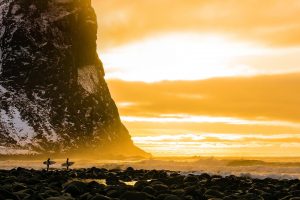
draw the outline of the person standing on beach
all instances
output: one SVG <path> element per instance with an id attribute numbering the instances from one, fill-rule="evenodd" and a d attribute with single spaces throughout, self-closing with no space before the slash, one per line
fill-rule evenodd
<path id="1" fill-rule="evenodd" d="M 43 164 L 47 166 L 47 171 L 49 171 L 50 165 L 52 165 L 56 163 L 56 162 L 50 160 L 50 158 L 48 158 L 47 161 L 44 161 Z"/>
<path id="2" fill-rule="evenodd" d="M 74 162 L 69 162 L 69 158 L 67 158 L 66 163 L 63 163 L 62 165 L 64 168 L 65 166 L 68 171 L 70 169 L 68 168 L 74 164 Z"/>
<path id="3" fill-rule="evenodd" d="M 46 162 L 47 170 L 48 172 L 49 170 L 49 168 L 51 164 L 50 163 L 50 158 L 48 158 Z"/>

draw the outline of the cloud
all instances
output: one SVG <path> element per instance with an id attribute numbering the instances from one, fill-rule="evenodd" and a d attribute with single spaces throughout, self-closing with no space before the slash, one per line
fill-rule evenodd
<path id="1" fill-rule="evenodd" d="M 218 78 L 206 80 L 194 81 L 168 81 L 153 83 L 133 82 L 129 82 L 117 80 L 109 80 L 109 84 L 113 97 L 118 102 L 127 102 L 127 106 L 120 107 L 120 111 L 123 116 L 128 116 L 159 117 L 164 114 L 182 114 L 191 115 L 231 117 L 237 118 L 259 120 L 278 120 L 296 122 L 300 122 L 299 117 L 300 110 L 299 106 L 300 98 L 300 74 L 290 74 L 263 76 L 226 78 Z"/>
<path id="2" fill-rule="evenodd" d="M 216 153 L 220 154 L 224 153 L 228 155 L 237 155 L 235 154 L 244 155 L 249 154 L 252 156 L 258 153 L 267 156 L 280 154 L 285 156 L 297 153 L 300 149 L 300 141 L 299 134 L 289 135 L 284 135 L 268 136 L 257 134 L 246 135 L 242 134 L 223 134 L 206 133 L 202 134 L 179 134 L 175 136 L 173 135 L 144 136 L 132 137 L 135 144 L 145 149 L 149 149 L 156 155 L 163 155 L 161 154 L 170 155 L 207 155 Z M 281 149 L 280 153 L 275 150 Z M 259 147 L 260 151 L 256 152 Z"/>
<path id="3" fill-rule="evenodd" d="M 244 144 L 242 145 L 249 144 L 264 145 L 268 144 L 279 145 L 282 143 L 299 143 L 300 148 L 300 139 L 299 134 L 295 135 L 268 136 L 256 134 L 249 135 L 237 134 L 223 134 L 205 133 L 203 134 L 189 134 L 175 135 L 177 136 L 171 135 L 147 136 L 137 136 L 132 138 L 136 144 L 151 144 L 162 145 L 166 143 L 172 143 L 190 145 L 196 145 L 202 143 L 220 143 L 235 144 L 233 145 L 240 144 Z"/>
<path id="4" fill-rule="evenodd" d="M 300 41 L 299 35 L 300 31 L 300 27 L 299 22 L 300 16 L 299 12 L 300 4 L 298 0 L 287 0 L 283 1 L 275 0 L 266 0 L 262 1 L 258 0 L 228 0 L 224 1 L 214 0 L 207 1 L 191 0 L 124 0 L 93 0 L 93 4 L 96 10 L 100 27 L 99 32 L 100 43 L 102 48 L 118 45 L 143 38 L 155 34 L 165 32 L 191 31 L 200 32 L 211 32 L 225 34 L 234 37 L 261 42 L 271 45 L 280 46 L 290 46 L 299 45 Z"/>

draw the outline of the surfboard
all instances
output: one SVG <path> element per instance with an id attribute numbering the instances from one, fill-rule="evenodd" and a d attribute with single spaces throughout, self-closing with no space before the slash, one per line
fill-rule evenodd
<path id="1" fill-rule="evenodd" d="M 49 161 L 49 165 L 52 165 L 56 163 L 55 161 Z M 48 161 L 44 161 L 43 164 L 46 165 L 48 164 Z"/>
<path id="2" fill-rule="evenodd" d="M 67 164 L 68 163 L 63 163 L 62 166 L 64 167 L 71 166 L 76 162 L 70 162 Z"/>

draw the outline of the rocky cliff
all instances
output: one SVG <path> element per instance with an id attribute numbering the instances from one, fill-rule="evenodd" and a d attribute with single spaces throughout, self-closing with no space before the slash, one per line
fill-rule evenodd
<path id="1" fill-rule="evenodd" d="M 0 117 L 0 154 L 53 153 L 66 153 L 96 155 L 108 154 L 137 155 L 147 156 L 146 153 L 134 146 L 127 130 L 121 122 L 116 105 L 112 99 L 104 77 L 104 72 L 102 64 L 98 57 L 96 50 L 97 28 L 96 16 L 89 0 L 0 0 Z"/>

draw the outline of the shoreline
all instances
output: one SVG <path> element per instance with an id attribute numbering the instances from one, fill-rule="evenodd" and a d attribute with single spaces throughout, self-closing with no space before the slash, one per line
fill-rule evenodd
<path id="1" fill-rule="evenodd" d="M 76 162 L 71 168 L 77 170 L 94 167 L 110 169 L 119 169 L 124 170 L 129 167 L 133 167 L 134 169 L 153 170 L 153 169 L 160 170 L 164 170 L 177 171 L 186 174 L 191 173 L 196 174 L 207 173 L 213 175 L 218 175 L 223 177 L 231 175 L 238 176 L 245 176 L 253 178 L 262 179 L 266 178 L 283 179 L 300 179 L 300 162 L 264 162 L 257 160 L 226 160 L 206 158 L 186 160 L 163 160 L 155 159 L 131 160 L 133 159 L 125 160 L 88 160 L 72 159 L 71 157 L 70 162 Z M 42 164 L 45 160 L 40 159 L 38 160 L 32 160 L 20 161 L 16 160 L 0 161 L 0 169 L 5 170 L 10 170 L 19 167 L 28 169 L 41 170 L 46 167 Z M 62 168 L 61 164 L 67 161 L 64 159 L 53 159 L 56 163 L 51 166 L 57 170 L 61 170 Z"/>

